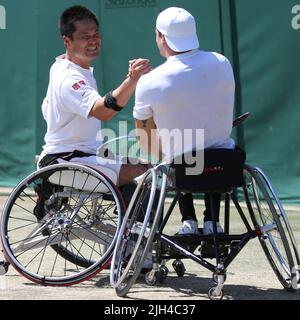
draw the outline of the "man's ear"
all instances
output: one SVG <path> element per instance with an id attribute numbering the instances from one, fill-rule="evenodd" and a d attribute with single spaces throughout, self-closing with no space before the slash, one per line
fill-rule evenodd
<path id="1" fill-rule="evenodd" d="M 165 44 L 167 43 L 164 35 L 163 34 L 161 38 L 164 45 Z"/>
<path id="2" fill-rule="evenodd" d="M 164 44 L 166 43 L 165 37 L 162 33 L 158 31 L 158 35 L 160 39 L 161 39 Z"/>
<path id="3" fill-rule="evenodd" d="M 159 38 L 164 38 L 163 34 L 159 31 L 157 30 Z"/>
<path id="4" fill-rule="evenodd" d="M 70 45 L 71 41 L 72 40 L 68 37 L 64 35 L 63 38 L 64 46 L 68 49 Z"/>

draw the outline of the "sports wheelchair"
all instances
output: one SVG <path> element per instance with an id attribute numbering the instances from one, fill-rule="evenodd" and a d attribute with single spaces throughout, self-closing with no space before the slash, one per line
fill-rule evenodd
<path id="1" fill-rule="evenodd" d="M 10 195 L 5 205 L 1 219 L 1 241 L 4 254 L 7 262 L 1 264 L 6 271 L 10 263 L 17 271 L 30 280 L 39 284 L 51 286 L 64 286 L 78 283 L 91 277 L 109 265 L 122 217 L 125 212 L 124 202 L 119 190 L 109 177 L 89 166 L 66 162 L 67 163 L 53 164 L 34 172 L 19 183 Z"/>
<path id="2" fill-rule="evenodd" d="M 297 289 L 299 257 L 297 246 L 288 218 L 279 199 L 263 171 L 245 164 L 241 158 L 237 159 L 235 151 L 227 153 L 222 150 L 206 150 L 204 157 L 204 170 L 201 175 L 188 177 L 184 175 L 186 165 L 167 165 L 162 163 L 147 171 L 139 182 L 122 223 L 116 243 L 111 264 L 110 283 L 115 289 L 117 295 L 122 297 L 126 295 L 137 279 L 150 252 L 152 256 L 153 268 L 145 276 L 146 284 L 151 285 L 163 283 L 168 273 L 168 268 L 164 265 L 167 260 L 174 259 L 173 266 L 179 277 L 183 276 L 185 271 L 184 263 L 180 260 L 187 257 L 212 272 L 214 284 L 207 294 L 211 300 L 221 300 L 224 294 L 223 289 L 226 279 L 227 270 L 236 257 L 251 239 L 258 238 L 264 252 L 270 264 L 282 286 L 289 291 L 293 292 Z M 169 235 L 164 232 L 166 226 L 179 197 L 182 192 L 197 193 L 206 193 L 209 197 L 213 223 L 213 233 L 205 236 L 200 228 L 200 236 L 191 236 Z M 217 233 L 217 212 L 213 199 L 214 194 L 222 194 L 224 198 L 224 233 Z M 233 234 L 230 230 L 230 216 L 232 202 L 245 227 L 246 232 L 241 234 Z M 167 210 L 165 199 L 170 194 L 173 199 Z M 214 264 L 208 260 L 216 260 Z M 226 161 L 219 161 L 225 157 Z"/>

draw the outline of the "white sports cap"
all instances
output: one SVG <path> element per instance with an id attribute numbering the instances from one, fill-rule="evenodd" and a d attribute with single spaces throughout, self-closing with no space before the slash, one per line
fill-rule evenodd
<path id="1" fill-rule="evenodd" d="M 163 34 L 169 47 L 174 51 L 179 52 L 187 51 L 199 48 L 199 42 L 196 30 L 196 25 L 194 17 L 190 13 L 184 9 L 176 7 L 170 7 L 159 14 L 156 22 L 156 26 L 157 30 Z"/>

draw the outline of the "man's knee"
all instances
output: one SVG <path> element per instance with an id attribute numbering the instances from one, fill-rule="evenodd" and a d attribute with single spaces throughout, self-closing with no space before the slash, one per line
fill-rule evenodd
<path id="1" fill-rule="evenodd" d="M 121 167 L 119 177 L 119 185 L 121 185 L 130 184 L 133 180 L 135 178 L 141 175 L 147 171 L 147 167 L 141 164 L 134 165 L 130 164 L 123 164 Z"/>

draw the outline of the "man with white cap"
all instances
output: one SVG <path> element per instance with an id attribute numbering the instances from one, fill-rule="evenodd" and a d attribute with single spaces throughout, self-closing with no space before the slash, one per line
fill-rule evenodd
<path id="1" fill-rule="evenodd" d="M 141 77 L 136 88 L 135 103 L 133 115 L 136 120 L 136 128 L 145 130 L 147 136 L 145 148 L 155 143 L 152 130 L 157 130 L 161 147 L 162 158 L 171 159 L 179 155 L 198 148 L 212 148 L 235 149 L 235 143 L 230 137 L 232 128 L 235 88 L 234 75 L 229 61 L 223 56 L 217 53 L 199 50 L 199 44 L 194 17 L 187 11 L 181 8 L 171 7 L 160 13 L 156 23 L 156 42 L 161 55 L 168 60 L 145 76 Z M 179 200 L 183 224 L 178 233 L 182 235 L 191 234 L 199 234 L 198 225 L 193 204 L 192 194 L 182 194 Z M 170 145 L 170 132 L 175 129 L 182 131 L 204 129 L 204 146 L 195 138 L 181 148 L 179 144 Z M 204 213 L 204 234 L 212 233 L 212 223 L 210 213 L 208 209 Z M 220 196 L 216 194 L 215 201 L 218 209 L 220 205 Z M 217 223 L 218 232 L 222 232 L 221 225 Z M 144 142 L 140 141 L 143 147 Z"/>

